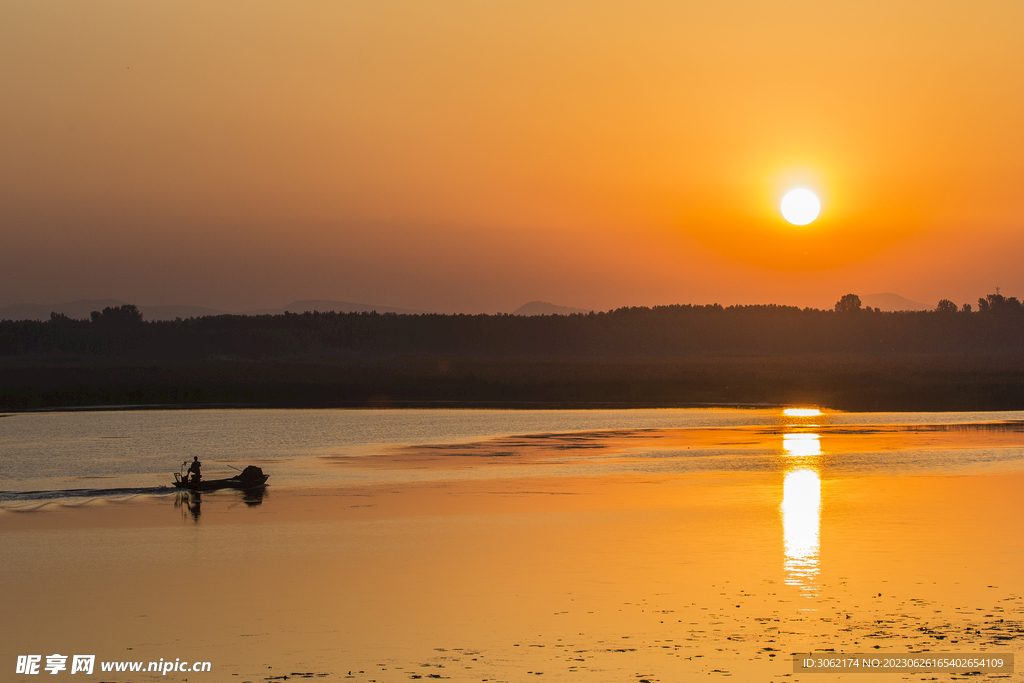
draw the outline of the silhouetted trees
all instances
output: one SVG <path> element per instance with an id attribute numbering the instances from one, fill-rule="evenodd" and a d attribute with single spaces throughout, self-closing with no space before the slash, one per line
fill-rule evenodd
<path id="1" fill-rule="evenodd" d="M 998 294 L 982 298 L 985 313 L 956 313 L 948 302 L 931 311 L 882 312 L 859 309 L 859 296 L 846 295 L 834 311 L 773 305 L 744 306 L 686 305 L 623 308 L 586 314 L 536 316 L 334 313 L 211 317 L 144 322 L 133 305 L 105 310 L 84 321 L 53 314 L 48 321 L 0 321 L 0 409 L 78 405 L 226 403 L 296 405 L 353 401 L 368 405 L 389 399 L 435 401 L 587 401 L 818 402 L 864 408 L 1024 408 L 1024 309 L 1016 299 Z"/>
<path id="2" fill-rule="evenodd" d="M 755 354 L 965 352 L 1015 349 L 1024 352 L 1024 308 L 1016 298 L 997 294 L 981 298 L 983 313 L 951 315 L 958 309 L 946 299 L 933 311 L 883 313 L 859 306 L 858 295 L 845 294 L 832 311 L 772 305 L 749 306 L 687 305 L 624 308 L 586 314 L 537 316 L 344 313 L 311 313 L 270 316 L 224 316 L 145 322 L 135 306 L 127 305 L 94 313 L 89 321 L 72 320 L 56 313 L 47 321 L 0 321 L 0 355 L 64 354 L 85 357 L 131 357 L 148 362 L 181 359 L 228 359 L 367 358 L 409 354 L 486 357 L 672 357 L 717 354 Z"/>
<path id="3" fill-rule="evenodd" d="M 136 305 L 128 304 L 116 307 L 105 307 L 102 312 L 98 311 L 91 311 L 91 322 L 98 325 L 114 327 L 123 327 L 137 325 L 143 322 L 143 314 L 138 310 Z M 53 321 L 53 313 L 51 313 L 51 321 Z"/>
<path id="4" fill-rule="evenodd" d="M 998 291 L 978 300 L 979 309 L 979 313 L 1010 314 L 1018 314 L 1022 312 L 1022 306 L 1020 301 L 1015 297 L 1004 297 Z"/>
<path id="5" fill-rule="evenodd" d="M 859 296 L 855 294 L 847 294 L 842 296 L 835 306 L 835 311 L 838 313 L 850 313 L 860 311 L 862 306 Z"/>

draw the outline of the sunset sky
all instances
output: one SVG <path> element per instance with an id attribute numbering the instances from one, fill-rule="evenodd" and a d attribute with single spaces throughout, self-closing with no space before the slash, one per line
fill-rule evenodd
<path id="1" fill-rule="evenodd" d="M 682 303 L 777 303 L 827 307 L 845 293 L 894 292 L 932 305 L 941 297 L 969 303 L 1001 286 L 1004 294 L 1024 296 L 1024 4 L 1018 0 L 985 2 L 757 2 L 479 2 L 87 2 L 0 1 L 0 305 L 114 298 L 143 305 L 186 304 L 233 310 L 280 306 L 297 299 L 331 299 L 444 312 L 506 312 L 534 299 L 585 308 Z M 808 187 L 821 197 L 822 215 L 806 227 L 785 223 L 778 202 L 793 187 Z"/>

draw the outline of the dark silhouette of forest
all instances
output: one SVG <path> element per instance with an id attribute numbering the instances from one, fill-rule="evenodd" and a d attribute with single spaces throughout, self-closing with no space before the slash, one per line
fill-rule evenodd
<path id="1" fill-rule="evenodd" d="M 8 410 L 99 405 L 604 405 L 678 405 L 700 403 L 815 403 L 849 409 L 939 409 L 1024 408 L 1024 305 L 998 293 L 979 299 L 977 310 L 943 300 L 935 311 L 890 313 L 863 307 L 857 295 L 845 295 L 832 310 L 766 305 L 725 307 L 715 304 L 623 308 L 601 313 L 544 316 L 329 313 L 210 317 L 147 322 L 132 304 L 93 312 L 90 320 L 75 320 L 53 313 L 48 321 L 0 321 L 0 408 Z"/>

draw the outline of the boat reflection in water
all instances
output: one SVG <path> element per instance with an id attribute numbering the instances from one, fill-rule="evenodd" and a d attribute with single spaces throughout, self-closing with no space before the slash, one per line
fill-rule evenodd
<path id="1" fill-rule="evenodd" d="M 201 493 L 189 491 L 179 491 L 175 496 L 174 507 L 181 510 L 183 519 L 186 517 L 186 514 L 191 514 L 193 522 L 198 523 L 201 515 L 201 508 L 202 500 Z"/>
<path id="2" fill-rule="evenodd" d="M 174 507 L 182 510 L 182 516 L 191 515 L 192 521 L 198 523 L 202 512 L 201 508 L 203 493 L 196 491 L 189 491 L 185 490 L 177 492 L 174 502 Z M 267 494 L 267 487 L 258 487 L 252 489 L 238 490 L 234 492 L 233 498 L 240 501 L 250 508 L 261 505 Z M 209 493 L 206 495 L 216 495 L 223 498 L 226 491 L 215 494 Z"/>
<path id="3" fill-rule="evenodd" d="M 780 508 L 783 526 L 784 548 L 784 570 L 786 583 L 800 588 L 802 593 L 807 596 L 817 595 L 816 581 L 819 571 L 819 540 L 821 493 L 821 482 L 818 470 L 818 458 L 821 454 L 820 438 L 816 433 L 784 434 L 783 443 L 784 456 L 792 462 L 784 478 L 783 499 Z"/>
<path id="4" fill-rule="evenodd" d="M 252 507 L 257 506 L 262 504 L 264 498 L 267 494 L 267 487 L 259 487 L 251 489 L 240 490 L 241 499 L 247 506 Z"/>

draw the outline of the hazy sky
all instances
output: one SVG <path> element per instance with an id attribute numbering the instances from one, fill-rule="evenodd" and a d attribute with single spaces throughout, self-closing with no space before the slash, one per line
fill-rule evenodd
<path id="1" fill-rule="evenodd" d="M 899 2 L 884 1 L 532 2 L 369 2 L 3 1 L 0 14 L 0 304 L 110 297 L 145 305 L 188 304 L 235 310 L 282 305 L 295 299 L 333 299 L 448 312 L 507 312 L 533 299 L 589 308 L 676 303 L 779 303 L 829 307 L 843 293 L 895 292 L 930 304 L 945 296 L 962 304 L 1001 286 L 1005 295 L 1024 295 L 1024 4 L 1020 0 Z M 822 215 L 808 227 L 790 227 L 777 211 L 783 191 L 798 185 L 812 188 L 822 198 Z"/>

